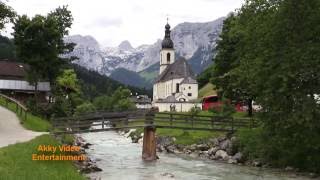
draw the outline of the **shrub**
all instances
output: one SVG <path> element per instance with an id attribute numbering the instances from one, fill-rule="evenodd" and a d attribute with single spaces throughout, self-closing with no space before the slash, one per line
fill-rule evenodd
<path id="1" fill-rule="evenodd" d="M 84 103 L 76 107 L 74 115 L 77 116 L 78 116 L 85 113 L 92 112 L 96 111 L 96 109 L 94 105 L 90 103 L 86 102 L 87 103 Z"/>

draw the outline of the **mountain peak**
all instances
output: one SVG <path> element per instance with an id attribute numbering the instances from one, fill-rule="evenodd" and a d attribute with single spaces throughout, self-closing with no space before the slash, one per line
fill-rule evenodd
<path id="1" fill-rule="evenodd" d="M 118 48 L 121 50 L 128 51 L 132 49 L 133 49 L 133 48 L 128 40 L 124 40 L 126 41 L 123 41 L 119 44 Z"/>

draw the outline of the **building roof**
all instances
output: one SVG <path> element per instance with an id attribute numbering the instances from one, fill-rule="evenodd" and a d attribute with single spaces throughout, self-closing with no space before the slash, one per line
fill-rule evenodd
<path id="1" fill-rule="evenodd" d="M 194 79 L 190 77 L 187 77 L 183 79 L 183 81 L 179 84 L 197 84 L 197 81 Z"/>
<path id="2" fill-rule="evenodd" d="M 22 63 L 9 61 L 7 60 L 0 60 L 0 77 L 4 77 L 7 79 L 22 79 L 26 76 L 26 72 L 29 67 L 28 65 Z"/>
<path id="3" fill-rule="evenodd" d="M 195 76 L 191 68 L 187 62 L 184 58 L 180 58 L 180 59 L 176 61 L 172 64 L 168 65 L 166 69 L 159 75 L 155 81 L 156 83 L 161 82 L 163 82 L 174 79 L 183 78 L 188 79 L 185 81 L 188 81 L 192 79 L 194 80 L 195 78 Z"/>
<path id="4" fill-rule="evenodd" d="M 131 99 L 134 103 L 145 104 L 151 104 L 151 99 L 146 95 L 141 95 L 137 96 L 132 96 Z"/>

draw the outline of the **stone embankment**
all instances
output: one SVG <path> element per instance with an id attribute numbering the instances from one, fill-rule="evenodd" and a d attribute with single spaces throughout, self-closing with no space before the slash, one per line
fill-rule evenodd
<path id="1" fill-rule="evenodd" d="M 102 171 L 102 169 L 97 166 L 95 161 L 94 161 L 87 156 L 86 150 L 87 149 L 88 149 L 91 144 L 87 142 L 82 138 L 80 136 L 76 136 L 74 140 L 74 141 L 73 145 L 78 146 L 80 146 L 80 151 L 74 152 L 78 154 L 78 155 L 82 155 L 82 154 L 86 155 L 86 160 L 82 161 L 74 161 L 75 164 L 79 172 L 87 174 L 90 173 L 100 171 Z"/>
<path id="2" fill-rule="evenodd" d="M 251 163 L 255 166 L 263 166 L 259 161 L 250 162 L 246 161 L 246 160 L 242 153 L 238 151 L 238 145 L 236 137 L 230 136 L 224 136 L 210 139 L 205 142 L 199 144 L 185 145 L 175 144 L 176 139 L 173 137 L 165 137 L 159 136 L 161 137 L 157 137 L 157 151 L 160 152 L 170 153 L 177 154 L 185 154 L 195 158 L 197 157 L 202 158 L 213 160 L 224 161 L 231 164 L 236 164 Z M 134 129 L 129 131 L 120 131 L 119 133 L 127 137 L 131 137 L 133 143 L 142 143 L 143 134 L 137 134 Z"/>

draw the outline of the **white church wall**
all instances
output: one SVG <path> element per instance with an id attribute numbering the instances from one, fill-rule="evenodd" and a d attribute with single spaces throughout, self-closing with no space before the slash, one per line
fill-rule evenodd
<path id="1" fill-rule="evenodd" d="M 181 83 L 181 80 L 182 82 L 183 78 L 178 78 L 180 79 L 175 79 L 167 81 L 166 82 L 167 86 L 168 84 L 169 94 L 168 92 L 167 96 L 173 95 L 171 94 L 176 93 L 176 85 Z M 179 85 L 179 92 L 181 92 L 181 86 Z"/>
<path id="2" fill-rule="evenodd" d="M 191 110 L 191 108 L 196 107 L 201 109 L 202 108 L 202 104 L 200 103 L 192 103 L 184 102 L 182 103 L 154 103 L 153 105 L 154 107 L 158 107 L 160 113 L 161 112 L 167 112 L 165 111 L 169 112 L 170 110 L 170 106 L 176 105 L 175 106 L 176 113 L 177 112 L 187 112 Z"/>
<path id="3" fill-rule="evenodd" d="M 183 84 L 182 83 L 181 88 L 182 91 L 181 91 L 186 97 L 187 95 L 188 99 L 193 100 L 198 98 L 198 84 Z M 190 95 L 191 93 L 191 97 Z"/>

